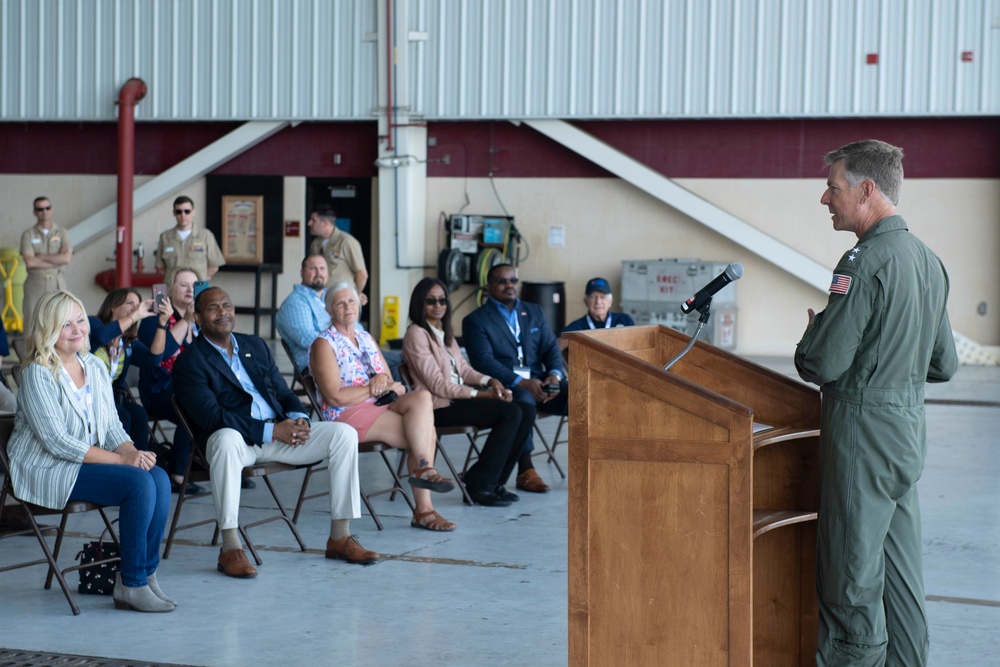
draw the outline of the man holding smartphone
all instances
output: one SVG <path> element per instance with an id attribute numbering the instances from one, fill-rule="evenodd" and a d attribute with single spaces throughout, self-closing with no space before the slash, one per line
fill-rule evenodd
<path id="1" fill-rule="evenodd" d="M 568 388 L 563 370 L 561 353 L 556 339 L 538 305 L 520 301 L 517 273 L 511 264 L 498 264 L 488 272 L 486 287 L 489 297 L 484 305 L 463 319 L 462 334 L 471 364 L 475 370 L 499 380 L 513 392 L 513 402 L 518 403 L 525 415 L 535 416 L 538 411 L 558 415 L 568 415 Z M 517 489 L 544 494 L 550 488 L 535 471 L 532 460 L 533 441 L 530 433 L 518 462 Z"/>

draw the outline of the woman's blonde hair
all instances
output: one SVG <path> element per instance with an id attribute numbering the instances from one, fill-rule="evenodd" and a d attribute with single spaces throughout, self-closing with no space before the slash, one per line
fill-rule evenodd
<path id="1" fill-rule="evenodd" d="M 58 372 L 62 362 L 55 347 L 63 327 L 69 319 L 74 305 L 78 306 L 82 313 L 86 314 L 85 307 L 79 299 L 69 292 L 62 290 L 46 294 L 40 299 L 32 310 L 29 326 L 26 336 L 28 359 L 41 365 L 54 373 Z M 89 320 L 86 326 L 87 335 L 89 336 Z"/>

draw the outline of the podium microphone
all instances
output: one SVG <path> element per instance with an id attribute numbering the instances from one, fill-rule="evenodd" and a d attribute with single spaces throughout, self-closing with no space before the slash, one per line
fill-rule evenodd
<path id="1" fill-rule="evenodd" d="M 737 262 L 733 262 L 728 265 L 724 271 L 710 282 L 703 288 L 681 305 L 682 312 L 686 314 L 696 310 L 700 310 L 705 304 L 709 302 L 714 295 L 727 285 L 732 282 L 741 278 L 744 273 L 743 265 Z"/>

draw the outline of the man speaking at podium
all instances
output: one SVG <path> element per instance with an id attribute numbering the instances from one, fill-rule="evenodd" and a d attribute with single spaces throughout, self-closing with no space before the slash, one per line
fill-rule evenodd
<path id="1" fill-rule="evenodd" d="M 820 500 L 817 551 L 817 590 L 819 601 L 818 666 L 841 665 L 861 666 L 892 665 L 911 667 L 927 664 L 928 638 L 924 602 L 920 518 L 916 484 L 923 470 L 926 451 L 924 383 L 948 381 L 957 370 L 957 356 L 946 308 L 949 280 L 940 259 L 910 232 L 895 208 L 903 178 L 902 149 L 880 141 L 866 140 L 846 145 L 824 156 L 830 172 L 821 203 L 829 208 L 835 230 L 854 232 L 859 241 L 843 255 L 834 271 L 826 310 L 817 314 L 808 310 L 809 322 L 794 357 L 800 377 L 821 386 L 823 396 L 820 445 Z"/>

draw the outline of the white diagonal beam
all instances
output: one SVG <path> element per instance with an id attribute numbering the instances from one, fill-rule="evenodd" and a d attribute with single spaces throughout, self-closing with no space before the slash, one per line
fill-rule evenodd
<path id="1" fill-rule="evenodd" d="M 279 131 L 288 125 L 288 121 L 255 121 L 246 123 L 163 172 L 134 191 L 133 204 L 133 217 L 151 207 L 168 194 L 196 180 Z M 114 202 L 72 227 L 72 236 L 75 249 L 83 248 L 114 229 L 117 224 L 117 202 Z"/>
<path id="2" fill-rule="evenodd" d="M 668 178 L 563 120 L 523 120 L 522 122 L 674 208 L 819 290 L 826 293 L 830 288 L 831 270 L 812 259 L 678 185 Z"/>

